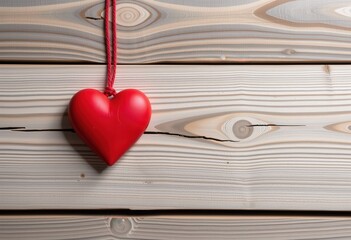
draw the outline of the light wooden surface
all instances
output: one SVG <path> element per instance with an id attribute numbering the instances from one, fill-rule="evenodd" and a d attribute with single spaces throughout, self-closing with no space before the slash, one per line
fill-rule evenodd
<path id="1" fill-rule="evenodd" d="M 226 0 L 217 1 L 209 0 L 196 1 L 170 0 L 149 0 L 129 1 L 125 0 L 118 3 L 119 43 L 118 55 L 120 63 L 181 62 L 256 62 L 309 61 L 326 62 L 351 60 L 351 13 L 349 0 Z M 0 61 L 25 61 L 104 62 L 103 29 L 103 0 L 36 0 L 24 1 L 2 0 L 0 4 Z"/>
<path id="2" fill-rule="evenodd" d="M 33 240 L 56 240 L 60 239 L 71 240 L 83 240 L 90 239 L 99 240 L 122 239 L 158 240 L 181 239 L 207 239 L 211 240 L 216 239 L 227 239 L 250 240 L 256 239 L 265 240 L 283 240 L 332 239 L 351 239 L 351 221 L 350 217 L 308 217 L 276 216 L 238 216 L 234 217 L 218 216 L 163 216 L 141 217 L 115 217 L 81 216 L 2 216 L 0 219 L 0 239 Z"/>
<path id="3" fill-rule="evenodd" d="M 147 132 L 116 166 L 105 169 L 101 161 L 84 146 L 70 129 L 65 112 L 70 97 L 78 90 L 89 87 L 103 88 L 105 66 L 23 65 L 0 65 L 0 72 L 0 193 L 0 209 L 83 209 L 119 208 L 140 209 L 280 209 L 303 210 L 351 210 L 351 111 L 351 69 L 350 65 L 224 66 L 184 66 L 178 65 L 120 66 L 117 84 L 118 88 L 138 88 L 150 96 L 153 107 L 153 116 Z"/>

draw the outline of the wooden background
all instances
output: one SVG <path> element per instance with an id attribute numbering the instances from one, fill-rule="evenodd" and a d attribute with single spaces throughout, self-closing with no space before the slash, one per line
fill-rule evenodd
<path id="1" fill-rule="evenodd" d="M 162 62 L 216 62 L 220 63 L 235 62 L 245 63 L 251 62 L 348 62 L 351 58 L 351 13 L 349 0 L 223 0 L 219 1 L 209 0 L 118 0 L 118 26 L 119 51 L 118 55 L 120 63 L 136 64 Z M 71 62 L 81 62 L 100 63 L 105 62 L 103 32 L 104 0 L 1 0 L 0 5 L 0 60 L 6 62 L 10 61 Z"/>
<path id="2" fill-rule="evenodd" d="M 153 114 L 149 128 L 138 142 L 115 166 L 108 168 L 76 136 L 68 122 L 66 110 L 70 98 L 77 91 L 84 88 L 103 89 L 105 77 L 103 30 L 104 0 L 2 0 L 0 7 L 0 210 L 69 209 L 130 209 L 134 210 L 181 209 L 351 211 L 351 203 L 351 29 L 351 4 L 349 0 L 188 0 L 118 0 L 118 15 L 119 64 L 116 89 L 137 88 L 149 95 L 153 108 Z M 111 238 L 138 239 L 213 239 L 213 233 L 220 238 L 253 239 L 267 239 L 350 238 L 350 216 L 310 216 L 301 212 L 293 216 L 191 216 L 120 216 L 72 215 L 57 216 L 41 214 L 23 215 L 0 215 L 0 239 L 35 239 L 107 239 Z M 121 234 L 109 228 L 114 217 L 118 228 L 129 229 Z M 39 224 L 43 232 L 35 232 Z M 120 217 L 129 220 L 120 223 Z"/>
<path id="3" fill-rule="evenodd" d="M 315 216 L 297 218 L 292 216 L 206 216 L 142 216 L 132 217 L 110 216 L 78 216 L 74 215 L 64 216 L 51 215 L 49 216 L 4 216 L 0 218 L 0 236 L 4 239 L 48 240 L 67 239 L 96 239 L 100 240 L 121 239 L 125 240 L 130 239 L 150 239 L 154 240 L 175 239 L 203 239 L 207 240 L 218 239 L 246 239 L 250 240 L 263 239 L 349 239 L 351 236 L 351 222 L 349 217 Z"/>

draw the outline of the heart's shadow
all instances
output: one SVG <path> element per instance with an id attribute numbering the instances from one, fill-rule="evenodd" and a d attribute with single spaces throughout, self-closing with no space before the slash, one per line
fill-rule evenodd
<path id="1" fill-rule="evenodd" d="M 105 162 L 101 160 L 99 156 L 98 156 L 86 146 L 84 142 L 81 141 L 81 140 L 73 130 L 68 118 L 68 108 L 66 108 L 61 120 L 61 127 L 63 130 L 64 137 L 65 137 L 67 141 L 71 146 L 81 157 L 83 159 L 93 168 L 99 173 L 102 173 L 108 166 Z"/>

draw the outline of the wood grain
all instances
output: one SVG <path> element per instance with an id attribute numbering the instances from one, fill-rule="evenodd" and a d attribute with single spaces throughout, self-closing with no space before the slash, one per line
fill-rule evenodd
<path id="1" fill-rule="evenodd" d="M 201 1 L 165 0 L 121 0 L 118 5 L 119 63 L 191 62 L 311 62 L 351 61 L 351 14 L 349 0 L 320 0 L 316 1 L 294 0 L 229 0 L 215 1 L 205 0 Z M 2 0 L 0 4 L 0 61 L 31 61 L 80 62 L 104 62 L 103 30 L 104 5 L 102 0 L 49 0 L 45 1 L 37 0 L 22 1 Z"/>
<path id="2" fill-rule="evenodd" d="M 65 112 L 70 97 L 78 90 L 89 87 L 103 89 L 105 66 L 23 65 L 0 65 L 0 209 L 90 209 L 113 208 L 146 209 L 280 209 L 303 210 L 351 210 L 351 136 L 351 66 L 344 65 L 231 66 L 227 65 L 207 66 L 156 65 L 152 66 L 123 66 L 119 68 L 117 85 L 119 89 L 138 88 L 145 92 L 151 99 L 153 110 L 152 120 L 146 133 L 132 150 L 125 155 L 116 166 L 106 169 L 102 163 L 71 131 Z"/>
<path id="3" fill-rule="evenodd" d="M 319 239 L 350 239 L 351 235 L 351 221 L 349 217 L 321 217 L 277 216 L 162 216 L 137 217 L 125 217 L 79 216 L 2 216 L 0 219 L 0 235 L 1 239 L 49 240 L 64 239 L 68 240 L 89 239 L 103 240 L 114 239 L 148 239 L 157 240 L 180 239 L 238 239 L 242 240 L 263 239 L 279 239 L 283 240 L 292 239 L 296 240 Z"/>

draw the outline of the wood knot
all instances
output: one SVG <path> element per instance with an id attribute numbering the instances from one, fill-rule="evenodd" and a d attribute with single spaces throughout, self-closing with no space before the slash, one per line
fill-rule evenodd
<path id="1" fill-rule="evenodd" d="M 251 136 L 253 132 L 253 128 L 249 126 L 252 125 L 249 121 L 245 120 L 238 120 L 233 126 L 233 132 L 235 136 L 239 139 L 243 139 L 247 138 Z"/>
<path id="2" fill-rule="evenodd" d="M 296 53 L 297 52 L 293 49 L 286 49 L 282 52 L 287 55 L 292 55 Z"/>
<path id="3" fill-rule="evenodd" d="M 122 3 L 117 5 L 117 21 L 118 25 L 124 26 L 127 27 L 133 27 L 143 23 L 144 22 L 150 17 L 150 12 L 144 8 L 138 5 L 130 3 Z"/>
<path id="4" fill-rule="evenodd" d="M 132 222 L 127 218 L 112 218 L 110 222 L 110 226 L 111 232 L 117 235 L 124 235 L 130 232 L 132 228 Z"/>

